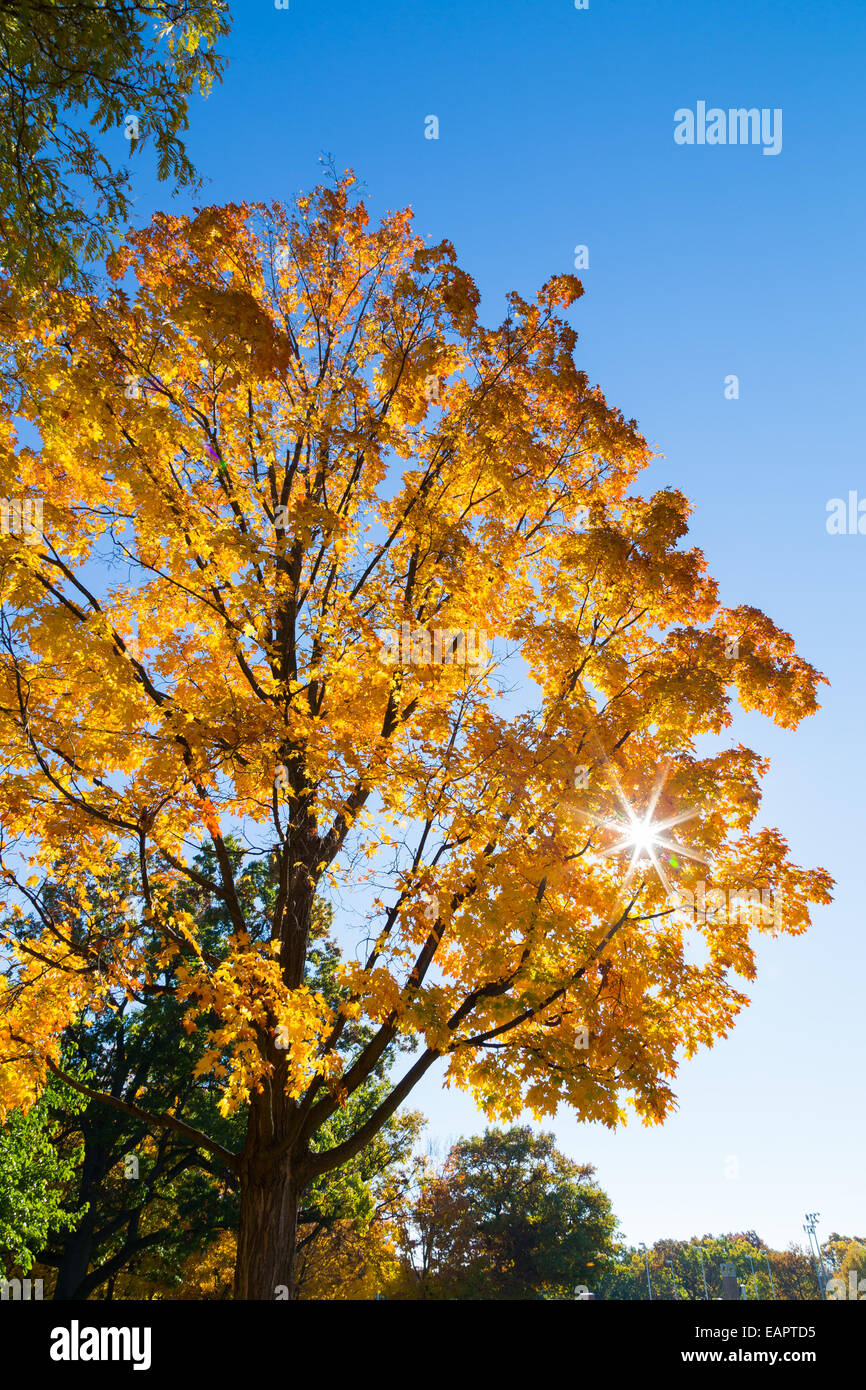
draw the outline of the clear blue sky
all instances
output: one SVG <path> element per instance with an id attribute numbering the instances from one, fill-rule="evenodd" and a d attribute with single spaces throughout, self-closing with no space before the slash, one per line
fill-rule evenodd
<path id="1" fill-rule="evenodd" d="M 498 323 L 508 288 L 528 293 L 555 272 L 572 270 L 575 244 L 589 246 L 584 298 L 573 311 L 579 364 L 662 454 L 642 489 L 671 483 L 696 504 L 692 529 L 728 604 L 753 603 L 794 634 L 801 652 L 831 678 L 822 710 L 794 735 L 751 717 L 732 733 L 773 758 L 763 817 L 786 832 L 798 862 L 824 866 L 838 879 L 835 904 L 819 911 L 810 935 L 763 944 L 752 1004 L 729 1039 L 680 1070 L 678 1115 L 663 1128 L 602 1131 L 563 1113 L 549 1124 L 567 1153 L 595 1164 L 629 1238 L 636 1241 L 752 1227 L 776 1245 L 802 1238 L 803 1212 L 820 1211 L 822 1232 L 864 1233 L 864 874 L 863 601 L 866 536 L 828 536 L 825 504 L 855 488 L 866 499 L 862 410 L 864 376 L 864 74 L 866 7 L 862 0 L 595 0 L 582 12 L 569 0 L 292 0 L 286 11 L 264 0 L 236 0 L 226 81 L 191 114 L 190 153 L 210 181 L 204 201 L 290 200 L 319 181 L 323 150 L 363 179 L 372 214 L 411 204 L 420 231 L 450 238 L 483 294 L 482 313 Z M 775 158 L 752 146 L 677 146 L 673 112 L 703 100 L 709 106 L 783 109 L 783 149 Z M 437 1074 L 414 1097 L 441 1143 L 483 1127 L 471 1099 L 443 1089 Z M 137 221 L 169 201 L 147 175 L 145 159 L 137 176 Z M 439 116 L 440 139 L 424 139 L 425 116 Z M 724 399 L 727 375 L 740 379 L 740 399 Z"/>

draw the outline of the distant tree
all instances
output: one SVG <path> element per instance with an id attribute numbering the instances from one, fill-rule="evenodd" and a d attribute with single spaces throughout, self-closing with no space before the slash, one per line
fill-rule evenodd
<path id="1" fill-rule="evenodd" d="M 468 1199 L 446 1169 L 438 1171 L 429 1155 L 416 1159 L 411 1196 L 403 1202 L 397 1213 L 403 1259 L 403 1273 L 398 1296 L 412 1301 L 459 1296 L 447 1293 L 470 1264 L 476 1225 Z"/>
<path id="2" fill-rule="evenodd" d="M 407 1184 L 403 1174 L 409 1164 L 412 1149 L 425 1121 L 419 1111 L 406 1111 L 393 1116 L 365 1148 L 343 1168 L 318 1178 L 305 1192 L 298 1232 L 298 1296 L 303 1299 L 371 1297 L 397 1275 L 398 1267 L 395 1240 L 394 1212 L 404 1199 Z M 337 1143 L 379 1105 L 390 1087 L 387 1079 L 372 1080 L 330 1120 L 319 1141 L 326 1147 Z"/>
<path id="3" fill-rule="evenodd" d="M 419 1289 L 422 1297 L 486 1300 L 573 1296 L 575 1284 L 593 1284 L 610 1252 L 615 1223 L 609 1199 L 594 1180 L 595 1168 L 570 1160 L 555 1147 L 553 1134 L 535 1134 L 528 1126 L 508 1129 L 488 1128 L 482 1136 L 459 1141 L 451 1149 L 441 1174 L 429 1171 L 423 1175 L 412 1218 L 418 1235 L 415 1247 Z"/>
<path id="4" fill-rule="evenodd" d="M 371 1299 L 391 1288 L 400 1274 L 399 1255 L 389 1223 L 373 1220 L 365 1225 L 352 1221 L 341 1221 L 328 1228 L 309 1247 L 300 1246 L 300 1260 L 299 1298 L 309 1301 L 352 1300 Z"/>
<path id="5" fill-rule="evenodd" d="M 851 1237 L 833 1233 L 822 1247 L 825 1269 L 833 1282 L 828 1289 L 828 1298 L 846 1300 L 852 1297 L 852 1291 L 857 1299 L 866 1298 L 866 1284 L 861 1294 L 860 1287 L 861 1280 L 866 1281 L 866 1240 L 862 1237 Z"/>
<path id="6" fill-rule="evenodd" d="M 855 1250 L 859 1247 L 866 1247 L 866 1239 L 862 1236 L 854 1236 L 832 1232 L 821 1247 L 822 1258 L 826 1269 L 831 1272 L 838 1272 L 853 1246 Z"/>
<path id="7" fill-rule="evenodd" d="M 799 1245 L 793 1243 L 784 1251 L 771 1253 L 771 1264 L 777 1299 L 787 1301 L 814 1301 L 820 1298 L 813 1257 Z"/>
<path id="8" fill-rule="evenodd" d="M 156 148 L 158 178 L 172 182 L 175 191 L 198 183 L 180 134 L 187 126 L 187 100 L 196 87 L 205 95 L 225 64 L 213 49 L 230 27 L 227 5 L 209 0 L 31 0 L 0 4 L 0 265 L 25 284 L 82 277 L 78 263 L 103 255 L 109 248 L 111 230 L 127 220 L 130 211 L 129 174 L 93 137 L 122 129 L 114 144 L 129 153 L 151 140 Z"/>

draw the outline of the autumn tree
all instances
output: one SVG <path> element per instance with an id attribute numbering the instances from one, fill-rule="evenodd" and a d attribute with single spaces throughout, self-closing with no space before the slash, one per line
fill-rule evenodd
<path id="1" fill-rule="evenodd" d="M 399 1223 L 405 1187 L 402 1170 L 421 1123 L 417 1112 L 400 1112 L 387 1123 L 369 1146 L 343 1167 L 320 1178 L 305 1191 L 298 1219 L 296 1282 L 297 1297 L 308 1301 L 371 1299 L 400 1282 L 402 1267 L 398 1251 Z M 114 1298 L 195 1300 L 232 1298 L 237 1246 L 236 1231 L 213 1224 L 209 1240 L 199 1243 L 183 1261 L 178 1277 L 152 1252 L 122 1273 L 111 1290 Z M 357 1119 L 357 1108 L 382 1088 L 372 1084 L 347 1107 L 348 1114 L 334 1117 L 347 1127 Z M 187 1208 L 178 1238 L 185 1241 L 191 1215 Z M 277 1298 L 287 1298 L 288 1287 L 277 1290 Z M 195 1212 L 196 1224 L 201 1225 L 201 1213 Z M 322 1138 L 333 1137 L 330 1130 Z"/>
<path id="2" fill-rule="evenodd" d="M 866 1240 L 862 1237 L 853 1237 L 833 1232 L 821 1246 L 821 1252 L 827 1283 L 827 1298 L 831 1300 L 855 1298 L 859 1299 L 866 1295 Z"/>
<path id="3" fill-rule="evenodd" d="M 299 1213 L 297 1285 L 300 1298 L 351 1298 L 372 1296 L 397 1268 L 395 1211 L 404 1198 L 411 1153 L 425 1120 L 418 1111 L 400 1111 L 391 1117 L 360 1151 L 340 1169 L 323 1174 L 306 1188 Z M 350 1137 L 387 1098 L 391 1086 L 382 1074 L 370 1078 L 330 1120 L 316 1140 L 317 1147 L 335 1147 Z M 376 1286 L 371 1294 L 367 1293 L 371 1282 Z"/>
<path id="4" fill-rule="evenodd" d="M 722 1297 L 721 1264 L 733 1264 L 749 1298 L 816 1298 L 815 1283 L 806 1256 L 794 1247 L 787 1251 L 773 1250 L 753 1232 L 738 1232 L 720 1236 L 693 1237 L 689 1240 L 658 1239 L 647 1252 L 631 1245 L 621 1245 L 612 1262 L 603 1272 L 598 1292 L 607 1300 L 648 1300 L 650 1294 L 645 1272 L 648 1265 L 653 1298 L 660 1300 L 715 1300 Z"/>
<path id="5" fill-rule="evenodd" d="M 439 1169 L 430 1155 L 416 1155 L 408 1186 L 394 1214 L 401 1273 L 393 1297 L 405 1300 L 439 1300 L 458 1296 L 453 1292 L 469 1263 L 477 1226 L 470 1205 L 459 1184 L 450 1180 L 444 1164 Z"/>
<path id="6" fill-rule="evenodd" d="M 811 1301 L 820 1298 L 813 1257 L 800 1245 L 794 1242 L 784 1251 L 772 1251 L 770 1258 L 776 1297 L 781 1300 Z"/>
<path id="7" fill-rule="evenodd" d="M 198 180 L 183 143 L 189 96 L 197 89 L 205 95 L 224 67 L 214 48 L 230 27 L 227 6 L 217 0 L 18 0 L 0 5 L 0 266 L 32 285 L 69 276 L 81 279 L 81 262 L 106 254 L 112 228 L 125 225 L 132 205 L 125 157 L 152 142 L 156 153 L 158 176 L 176 190 L 197 186 Z"/>
<path id="8" fill-rule="evenodd" d="M 850 1298 L 853 1286 L 857 1290 L 859 1298 L 863 1297 L 866 1292 L 866 1242 L 861 1238 L 852 1238 L 847 1244 L 841 1256 L 836 1274 L 846 1288 Z"/>
<path id="9" fill-rule="evenodd" d="M 791 729 L 816 709 L 820 675 L 757 608 L 724 608 L 698 549 L 684 548 L 689 502 L 671 486 L 644 498 L 633 489 L 650 456 L 644 438 L 574 363 L 575 332 L 564 316 L 583 291 L 574 276 L 553 276 L 532 301 L 512 292 L 505 321 L 490 329 L 478 319 L 478 291 L 447 241 L 428 245 L 403 210 L 372 227 L 347 178 L 286 210 L 232 206 L 155 219 L 110 262 L 118 285 L 105 301 L 63 290 L 39 298 L 8 288 L 0 320 L 17 373 L 0 440 L 0 490 L 29 520 L 0 534 L 0 864 L 8 907 L 0 992 L 0 1103 L 24 1108 L 60 1066 L 59 1039 L 75 1017 L 98 1014 L 109 993 L 172 989 L 186 1030 L 202 1029 L 208 1045 L 198 1065 L 221 1085 L 221 1110 L 245 1117 L 245 1143 L 235 1150 L 173 1115 L 137 1109 L 137 1118 L 184 1135 L 235 1173 L 241 1194 L 236 1297 L 265 1300 L 293 1281 L 298 1207 L 307 1186 L 359 1154 L 435 1064 L 494 1120 L 569 1106 L 586 1122 L 661 1121 L 671 1112 L 678 1063 L 728 1033 L 747 998 L 736 977 L 753 978 L 756 933 L 805 930 L 812 903 L 829 900 L 828 874 L 795 866 L 780 830 L 755 826 L 766 759 L 743 745 L 719 746 L 737 703 Z M 316 895 L 342 905 L 339 970 L 331 999 L 306 981 Z M 139 883 L 102 899 L 112 925 L 99 945 L 76 928 L 90 907 L 87 884 L 130 849 L 140 861 Z M 245 912 L 227 836 L 242 830 L 247 859 L 269 857 L 279 885 L 270 914 Z M 415 1050 L 392 1069 L 388 1093 L 332 1145 L 326 1128 L 401 1041 Z M 232 926 L 224 956 L 208 951 L 193 913 L 177 906 L 182 883 L 197 882 L 223 902 Z M 706 910 L 697 883 L 773 896 L 780 912 Z M 46 912 L 43 885 L 61 876 L 67 908 Z M 202 877 L 193 858 L 207 842 L 217 867 Z M 689 916 L 676 890 L 694 888 L 700 907 Z"/>
<path id="10" fill-rule="evenodd" d="M 746 1286 L 748 1299 L 809 1300 L 818 1296 L 813 1270 L 808 1256 L 795 1244 L 785 1251 L 771 1249 L 754 1231 L 717 1236 L 706 1235 L 688 1240 L 659 1239 L 648 1251 L 624 1245 L 619 1248 L 612 1263 L 605 1268 L 600 1285 L 600 1295 L 607 1300 L 648 1300 L 647 1265 L 654 1299 L 717 1300 L 724 1296 L 720 1265 L 730 1262 L 736 1267 L 738 1280 Z"/>
<path id="11" fill-rule="evenodd" d="M 392 1288 L 401 1275 L 396 1228 L 377 1205 L 366 1220 L 344 1218 L 318 1230 L 305 1243 L 305 1227 L 300 1227 L 297 1289 L 299 1298 L 308 1301 L 349 1301 L 374 1299 Z"/>
<path id="12" fill-rule="evenodd" d="M 553 1134 L 534 1134 L 530 1127 L 492 1128 L 479 1136 L 461 1140 L 451 1148 L 441 1171 L 432 1168 L 423 1174 L 403 1241 L 417 1277 L 421 1297 L 469 1300 L 530 1299 L 540 1297 L 573 1297 L 576 1285 L 594 1286 L 611 1253 L 615 1222 L 609 1198 L 597 1184 L 593 1165 L 574 1163 L 556 1148 Z"/>

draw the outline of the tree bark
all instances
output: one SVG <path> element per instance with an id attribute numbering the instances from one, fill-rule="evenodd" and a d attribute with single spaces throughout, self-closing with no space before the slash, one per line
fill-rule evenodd
<path id="1" fill-rule="evenodd" d="M 53 1299 L 61 1301 L 76 1300 L 82 1298 L 81 1287 L 86 1277 L 92 1253 L 95 1213 L 92 1206 L 91 1211 L 84 1216 L 77 1229 L 65 1238 L 59 1265 Z"/>
<path id="2" fill-rule="evenodd" d="M 275 1147 L 285 1139 L 293 1119 L 294 1103 L 285 1096 L 285 1052 L 275 1057 L 275 1074 L 272 1084 L 252 1097 L 248 1116 L 246 1140 L 240 1162 L 240 1208 L 234 1294 L 235 1300 L 256 1300 L 293 1299 L 297 1298 L 296 1271 L 298 1213 L 306 1176 L 300 1172 L 299 1153 L 291 1146 L 279 1157 L 273 1157 Z"/>
<path id="3" fill-rule="evenodd" d="M 79 1208 L 89 1203 L 89 1210 L 83 1214 L 76 1227 L 64 1237 L 53 1299 L 59 1301 L 82 1299 L 81 1287 L 87 1275 L 93 1252 L 99 1190 L 99 1186 L 105 1175 L 105 1157 L 101 1148 L 85 1138 L 84 1151 L 77 1203 Z"/>
<path id="4" fill-rule="evenodd" d="M 273 1164 L 245 1164 L 241 1175 L 239 1224 L 234 1296 L 236 1300 L 253 1300 L 296 1299 L 296 1281 L 297 1225 L 301 1188 L 288 1155 Z"/>

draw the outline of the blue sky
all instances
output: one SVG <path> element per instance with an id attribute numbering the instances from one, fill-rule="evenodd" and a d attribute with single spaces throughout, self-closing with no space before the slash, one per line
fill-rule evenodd
<path id="1" fill-rule="evenodd" d="M 563 1113 L 547 1124 L 568 1154 L 595 1163 L 627 1236 L 634 1241 L 751 1228 L 776 1245 L 802 1238 L 803 1213 L 821 1212 L 820 1234 L 865 1232 L 863 1075 L 864 669 L 860 632 L 866 536 L 827 534 L 827 502 L 866 487 L 862 422 L 864 290 L 863 70 L 866 9 L 861 0 L 594 0 L 580 12 L 570 0 L 295 0 L 283 11 L 264 0 L 236 0 L 225 82 L 192 108 L 189 151 L 209 183 L 201 201 L 290 200 L 320 180 L 322 151 L 363 180 L 371 214 L 411 204 L 421 233 L 450 238 L 482 293 L 482 314 L 498 323 L 509 288 L 529 293 L 553 273 L 572 270 L 575 245 L 589 247 L 584 297 L 573 310 L 578 363 L 661 453 L 640 490 L 672 483 L 694 501 L 691 538 L 704 549 L 725 601 L 762 607 L 832 681 L 819 713 L 794 734 L 745 716 L 731 733 L 772 758 L 762 819 L 784 830 L 797 862 L 826 867 L 838 880 L 835 903 L 818 911 L 810 934 L 762 944 L 752 1005 L 729 1038 L 679 1072 L 679 1114 L 662 1128 L 629 1127 L 612 1134 Z M 673 139 L 675 110 L 698 104 L 783 109 L 783 146 L 774 158 L 757 146 L 678 146 Z M 441 1144 L 484 1124 L 470 1099 L 443 1088 L 435 1073 L 414 1096 Z M 170 200 L 149 176 L 146 155 L 136 168 L 137 222 Z M 423 137 L 428 115 L 439 117 L 439 140 Z M 739 377 L 739 400 L 725 399 L 725 378 Z"/>

